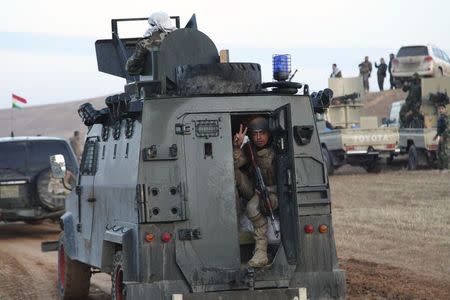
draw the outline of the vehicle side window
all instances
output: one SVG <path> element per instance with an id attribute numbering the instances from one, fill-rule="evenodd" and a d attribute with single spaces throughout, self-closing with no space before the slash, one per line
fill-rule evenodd
<path id="1" fill-rule="evenodd" d="M 438 50 L 438 49 L 433 47 L 432 49 L 433 53 L 434 56 L 440 58 L 441 56 Z"/>
<path id="2" fill-rule="evenodd" d="M 450 59 L 447 54 L 446 52 L 442 51 L 442 54 L 444 58 L 444 60 L 450 63 Z"/>
<path id="3" fill-rule="evenodd" d="M 91 175 L 91 176 L 95 175 L 95 174 L 97 170 L 97 166 L 99 146 L 99 138 L 97 137 L 89 137 L 86 142 L 85 145 L 80 166 L 80 171 L 82 175 Z"/>
<path id="4" fill-rule="evenodd" d="M 53 140 L 44 141 L 38 140 L 40 141 L 28 141 L 28 161 L 29 169 L 33 171 L 39 171 L 50 167 L 49 156 L 57 154 L 63 154 L 66 163 L 67 169 L 72 171 L 76 170 L 76 165 L 74 161 L 72 156 L 69 151 L 67 143 L 63 141 L 51 141 Z"/>
<path id="5" fill-rule="evenodd" d="M 3 143 L 0 143 L 0 170 L 3 169 L 16 170 L 22 172 L 22 173 L 26 171 L 26 151 L 25 142 L 7 142 Z"/>

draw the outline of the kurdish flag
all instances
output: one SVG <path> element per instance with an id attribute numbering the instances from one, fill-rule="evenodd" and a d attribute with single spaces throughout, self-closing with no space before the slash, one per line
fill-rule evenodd
<path id="1" fill-rule="evenodd" d="M 14 94 L 12 94 L 12 108 L 18 108 L 18 109 L 22 108 L 26 103 L 27 105 L 27 100 L 21 97 Z"/>

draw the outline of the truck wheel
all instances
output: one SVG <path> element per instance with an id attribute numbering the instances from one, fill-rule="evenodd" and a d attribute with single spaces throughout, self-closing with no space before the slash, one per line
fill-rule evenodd
<path id="1" fill-rule="evenodd" d="M 326 148 L 327 147 L 322 147 L 322 152 L 324 160 L 324 161 L 328 175 L 332 175 L 334 172 L 334 168 L 332 163 L 331 156 L 329 152 Z"/>
<path id="2" fill-rule="evenodd" d="M 63 241 L 63 233 L 62 233 L 59 240 L 58 255 L 58 272 L 57 285 L 59 293 L 61 299 L 87 299 L 89 292 L 91 274 L 90 270 L 90 266 L 75 260 L 70 259 L 66 254 Z"/>
<path id="3" fill-rule="evenodd" d="M 364 167 L 368 173 L 379 173 L 381 170 L 381 166 L 378 162 L 378 160 L 373 160 L 364 165 Z"/>
<path id="4" fill-rule="evenodd" d="M 386 158 L 386 164 L 388 165 L 392 165 L 394 158 L 395 157 L 394 154 L 390 153 L 389 155 L 390 156 Z"/>
<path id="5" fill-rule="evenodd" d="M 411 145 L 408 152 L 408 170 L 416 170 L 418 165 L 418 161 L 419 159 L 417 150 L 415 146 L 416 145 Z"/>
<path id="6" fill-rule="evenodd" d="M 124 300 L 125 298 L 124 292 L 123 277 L 123 258 L 122 251 L 118 251 L 115 255 L 113 265 L 113 270 L 111 278 L 112 282 L 111 291 L 111 299 L 114 300 Z"/>

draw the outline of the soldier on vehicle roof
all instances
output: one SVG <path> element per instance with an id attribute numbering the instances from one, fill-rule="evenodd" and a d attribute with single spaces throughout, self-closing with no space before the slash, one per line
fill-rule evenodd
<path id="1" fill-rule="evenodd" d="M 169 15 L 164 12 L 156 12 L 151 15 L 148 20 L 150 27 L 144 34 L 144 38 L 137 42 L 134 54 L 127 60 L 125 68 L 127 72 L 131 75 L 141 75 L 144 70 L 144 68 L 148 51 L 155 46 L 159 46 L 164 38 L 172 31 L 176 30 L 176 27 L 172 26 Z"/>
<path id="2" fill-rule="evenodd" d="M 371 75 L 372 69 L 372 64 L 369 60 L 369 56 L 365 56 L 365 58 L 363 62 L 359 64 L 360 75 L 362 76 L 363 80 L 363 84 L 365 92 L 369 92 L 369 79 Z"/>
<path id="3" fill-rule="evenodd" d="M 450 120 L 447 114 L 447 109 L 445 103 L 441 103 L 437 105 L 437 109 L 439 114 L 439 117 L 437 121 L 437 132 L 433 140 L 439 138 L 438 149 L 438 166 L 441 170 L 450 168 L 449 167 L 450 140 Z"/>
<path id="4" fill-rule="evenodd" d="M 233 143 L 234 149 L 233 153 L 236 183 L 237 189 L 240 196 L 248 200 L 246 211 L 248 217 L 252 223 L 254 228 L 255 248 L 254 255 L 247 264 L 252 267 L 262 267 L 268 264 L 267 250 L 268 242 L 267 232 L 268 228 L 267 218 L 261 212 L 260 206 L 265 204 L 260 203 L 262 200 L 259 193 L 255 188 L 253 173 L 249 176 L 245 169 L 250 168 L 250 164 L 249 160 L 241 147 L 243 145 L 247 130 L 249 130 L 251 142 L 255 147 L 255 158 L 257 163 L 261 170 L 262 176 L 269 192 L 269 198 L 274 210 L 278 205 L 276 182 L 275 153 L 271 145 L 271 135 L 269 130 L 268 121 L 266 118 L 259 116 L 251 120 L 247 128 L 241 124 L 239 131 L 234 136 Z"/>

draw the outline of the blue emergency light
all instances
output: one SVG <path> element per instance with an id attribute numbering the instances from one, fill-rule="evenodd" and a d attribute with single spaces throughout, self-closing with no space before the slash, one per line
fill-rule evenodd
<path id="1" fill-rule="evenodd" d="M 288 54 L 274 54 L 272 58 L 273 70 L 273 78 L 278 81 L 284 81 L 288 79 L 291 71 L 291 56 Z"/>

